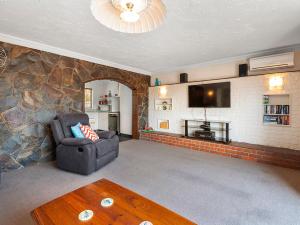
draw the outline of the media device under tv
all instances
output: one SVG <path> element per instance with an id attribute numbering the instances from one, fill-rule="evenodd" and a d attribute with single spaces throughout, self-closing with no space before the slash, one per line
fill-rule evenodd
<path id="1" fill-rule="evenodd" d="M 211 131 L 196 130 L 194 133 L 194 136 L 197 138 L 202 138 L 210 140 L 213 140 L 214 142 L 215 138 L 215 132 Z"/>
<path id="2" fill-rule="evenodd" d="M 203 138 L 213 140 L 215 140 L 215 132 L 213 131 L 211 131 L 211 127 L 210 122 L 208 122 L 205 116 L 205 120 L 201 126 L 200 124 L 200 128 L 203 130 L 195 130 L 194 132 L 194 136 L 199 138 Z"/>
<path id="3" fill-rule="evenodd" d="M 190 85 L 188 88 L 188 95 L 189 107 L 192 108 L 202 107 L 219 108 L 230 108 L 231 106 L 231 94 L 230 82 L 223 82 L 219 83 L 204 84 L 198 85 Z"/>

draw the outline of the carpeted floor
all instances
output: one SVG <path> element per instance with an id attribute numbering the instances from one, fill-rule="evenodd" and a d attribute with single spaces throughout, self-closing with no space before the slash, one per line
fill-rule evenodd
<path id="1" fill-rule="evenodd" d="M 38 165 L 28 167 L 22 170 L 10 172 L 3 175 L 3 181 L 0 191 L 0 225 L 20 225 L 33 224 L 30 215 L 30 211 L 42 204 L 59 196 L 89 183 L 105 177 L 147 197 L 196 222 L 201 225 L 300 225 L 300 171 L 276 167 L 234 159 L 227 158 L 208 153 L 196 152 L 190 150 L 144 141 L 132 140 L 120 143 L 120 154 L 119 158 L 97 172 L 89 176 L 81 176 L 56 169 L 54 163 L 42 163 Z"/>

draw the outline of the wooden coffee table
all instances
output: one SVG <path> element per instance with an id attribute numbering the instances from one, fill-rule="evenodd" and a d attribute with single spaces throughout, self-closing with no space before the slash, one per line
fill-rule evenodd
<path id="1" fill-rule="evenodd" d="M 105 225 L 138 225 L 143 221 L 150 221 L 154 225 L 196 225 L 196 224 L 173 212 L 141 196 L 106 179 L 103 179 L 83 187 L 58 198 L 43 205 L 32 211 L 32 216 L 38 225 L 71 225 L 82 224 Z M 81 222 L 78 218 L 79 213 L 87 209 L 94 211 L 94 216 L 89 220 L 85 222 Z M 105 198 L 111 198 L 115 201 L 112 206 L 105 208 L 100 205 L 101 200 Z"/>

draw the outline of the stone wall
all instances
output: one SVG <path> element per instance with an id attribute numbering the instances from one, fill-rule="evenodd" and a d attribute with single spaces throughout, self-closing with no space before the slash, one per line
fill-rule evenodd
<path id="1" fill-rule="evenodd" d="M 138 139 L 138 130 L 143 128 L 148 120 L 148 88 L 150 81 L 150 77 L 143 75 L 93 63 L 32 49 L 0 42 L 0 49 L 4 48 L 8 58 L 4 69 L 0 70 L 0 159 L 1 167 L 8 169 L 16 169 L 24 166 L 31 162 L 47 160 L 53 159 L 54 153 L 54 147 L 49 123 L 58 113 L 65 112 L 79 112 L 83 111 L 84 91 L 84 83 L 90 81 L 100 79 L 108 79 L 117 81 L 126 85 L 133 90 L 133 136 Z"/>

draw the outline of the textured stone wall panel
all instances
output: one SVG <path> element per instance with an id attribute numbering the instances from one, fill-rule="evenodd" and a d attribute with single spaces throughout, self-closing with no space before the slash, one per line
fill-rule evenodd
<path id="1" fill-rule="evenodd" d="M 148 88 L 150 84 L 150 77 L 144 75 L 126 71 L 106 66 L 66 57 L 46 52 L 0 42 L 0 48 L 4 48 L 7 54 L 8 58 L 5 69 L 1 68 L 0 73 L 0 166 L 5 169 L 17 169 L 33 162 L 53 159 L 54 153 L 54 148 L 53 139 L 49 125 L 50 121 L 59 113 L 64 112 L 80 112 L 83 110 L 84 88 L 84 83 L 94 80 L 105 79 L 117 81 L 126 85 L 133 90 L 134 113 L 133 126 L 135 129 L 133 132 L 134 137 L 138 139 L 138 130 L 143 128 L 148 120 Z"/>

